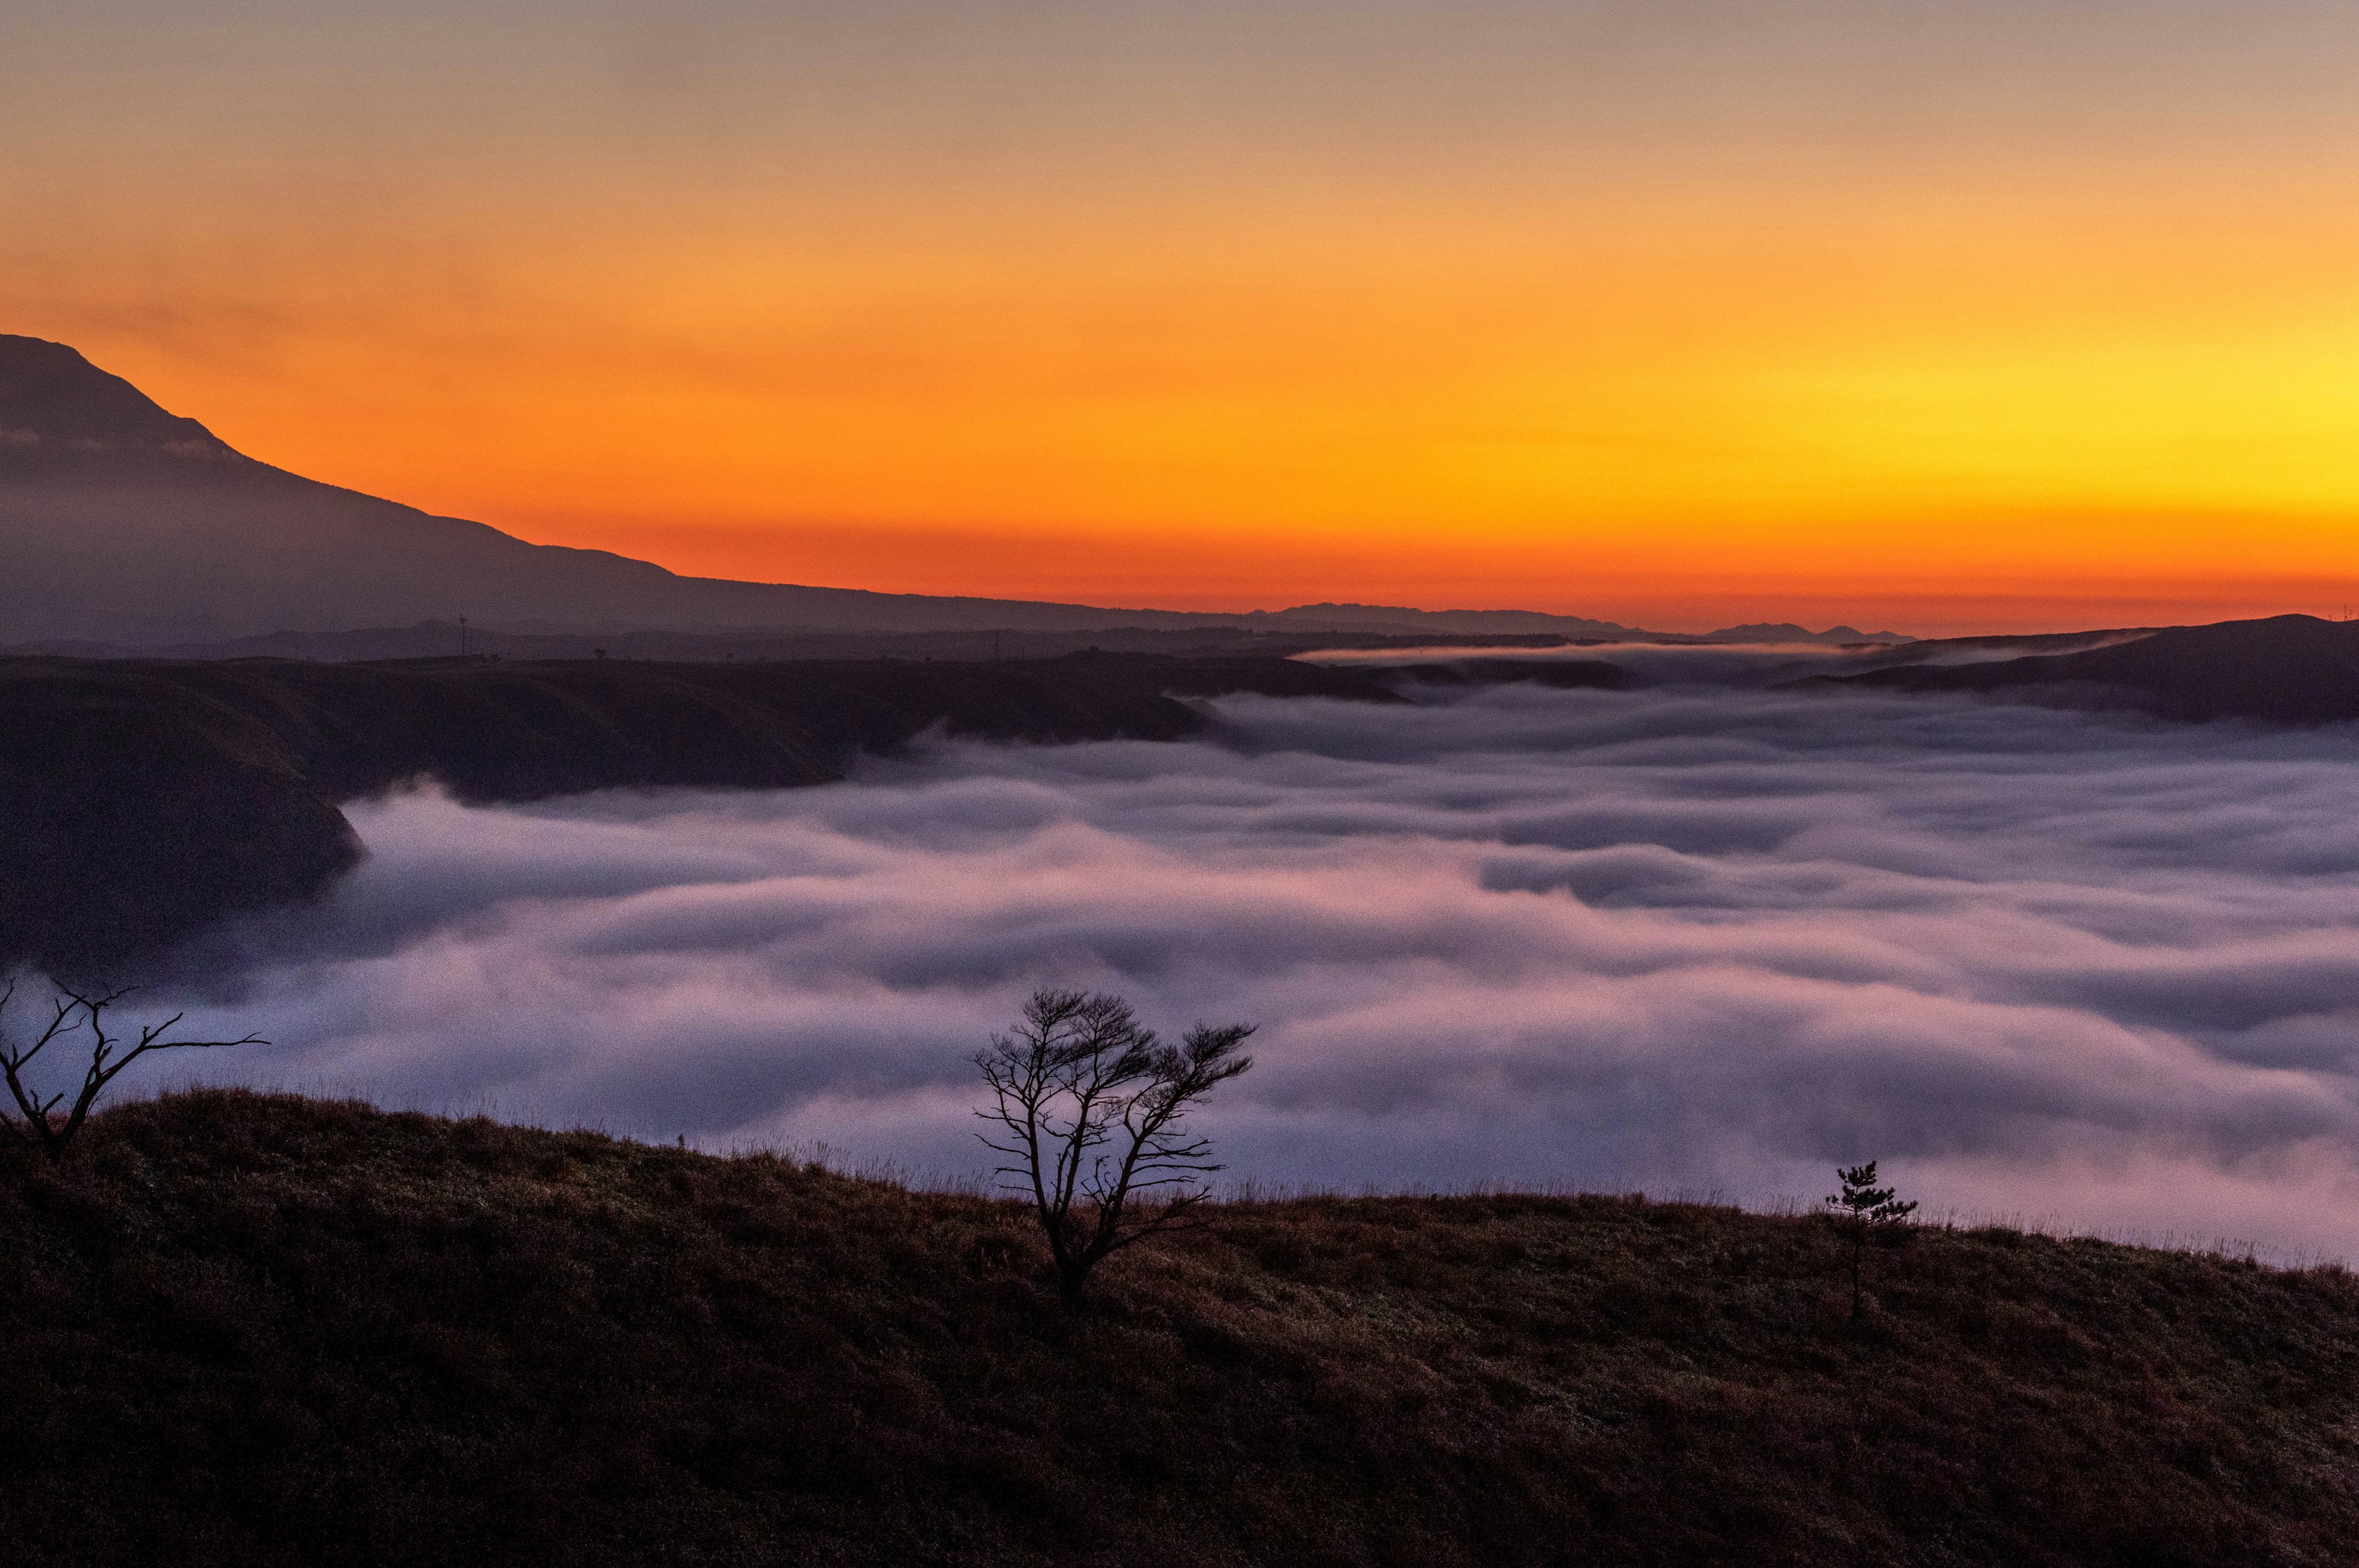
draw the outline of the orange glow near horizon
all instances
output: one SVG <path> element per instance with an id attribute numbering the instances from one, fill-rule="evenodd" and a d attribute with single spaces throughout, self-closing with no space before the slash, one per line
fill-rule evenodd
<path id="1" fill-rule="evenodd" d="M 321 150 L 251 134 L 213 138 L 210 182 L 167 181 L 136 159 L 163 119 L 92 133 L 121 157 L 86 182 L 50 125 L 6 192 L 42 220 L 0 238 L 9 329 L 62 339 L 266 461 L 538 540 L 616 550 L 690 573 L 899 590 L 1232 611 L 1322 600 L 1549 610 L 1681 630 L 1764 618 L 1951 633 L 2342 611 L 2359 592 L 2359 117 L 2332 88 L 2354 40 L 2301 10 L 2224 78 L 2203 40 L 2232 11 L 2170 1 L 2184 38 L 2126 67 L 2101 22 L 1998 5 L 1984 34 L 1884 39 L 1871 59 L 1825 6 L 1713 7 L 1672 54 L 1621 46 L 1638 65 L 1528 67 L 1514 49 L 1536 14 L 1486 2 L 1496 59 L 1452 31 L 1462 81 L 1421 78 L 1439 24 L 1404 9 L 1376 72 L 1417 114 L 1320 74 L 1334 17 L 1312 5 L 1298 16 L 1308 111 L 1211 26 L 1137 56 L 1127 34 L 1046 69 L 943 53 L 917 88 L 875 80 L 809 124 L 730 85 L 725 49 L 685 55 L 716 110 L 636 82 L 568 143 L 565 97 L 493 103 L 445 60 L 404 67 L 450 95 L 473 164 L 392 115 Z M 2058 63 L 2052 83 L 1958 73 L 1974 51 Z M 973 150 L 957 115 L 983 105 L 1006 123 Z M 227 94 L 172 112 L 244 125 Z M 747 13 L 700 10 L 717 38 Z M 1530 112 L 1483 119 L 1503 92 Z"/>

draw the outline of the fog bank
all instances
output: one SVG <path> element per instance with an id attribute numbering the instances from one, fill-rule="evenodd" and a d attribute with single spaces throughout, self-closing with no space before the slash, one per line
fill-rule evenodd
<path id="1" fill-rule="evenodd" d="M 2359 1255 L 2359 736 L 2146 724 L 1963 701 L 1668 688 L 1618 693 L 1511 687 L 1434 693 L 1407 710 L 1320 701 L 1223 700 L 1204 741 L 1028 748 L 931 743 L 835 786 L 774 794 L 601 795 L 527 809 L 472 810 L 419 792 L 353 809 L 373 857 L 326 912 L 246 927 L 190 1021 L 269 1035 L 273 1047 L 171 1062 L 209 1076 L 726 1147 L 810 1141 L 947 1173 L 982 1169 L 968 1054 L 1038 982 L 1119 989 L 1154 1022 L 1256 1020 L 1258 1065 L 1206 1119 L 1236 1177 L 1326 1185 L 1555 1182 L 1761 1199 L 1825 1192 L 1833 1163 L 1874 1156 L 1929 1208 Z"/>

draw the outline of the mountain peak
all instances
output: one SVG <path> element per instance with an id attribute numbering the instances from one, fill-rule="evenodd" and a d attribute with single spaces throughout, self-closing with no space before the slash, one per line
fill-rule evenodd
<path id="1" fill-rule="evenodd" d="M 173 416 L 126 381 L 99 369 L 71 346 L 33 337 L 0 334 L 0 449 L 88 454 L 129 453 L 224 460 L 240 457 L 195 419 Z"/>

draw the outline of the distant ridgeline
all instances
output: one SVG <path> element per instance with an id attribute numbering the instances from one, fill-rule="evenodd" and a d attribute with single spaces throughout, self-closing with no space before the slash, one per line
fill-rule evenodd
<path id="1" fill-rule="evenodd" d="M 2024 643 L 2002 658 L 1950 664 L 1940 663 L 1941 651 L 1959 644 L 1923 643 L 1895 654 L 1886 665 L 1853 676 L 1821 678 L 1829 686 L 1919 692 L 1982 693 L 2058 707 L 2136 710 L 2179 720 L 2251 719 L 2291 725 L 2315 725 L 2359 719 L 2359 622 L 2331 622 L 2302 614 L 2116 635 L 2104 645 L 2048 654 L 2036 644 L 2061 639 L 1984 640 Z"/>
<path id="2" fill-rule="evenodd" d="M 834 781 L 858 751 L 886 752 L 937 724 L 952 735 L 1006 741 L 1170 740 L 1196 732 L 1205 720 L 1179 697 L 1250 693 L 1400 701 L 1371 674 L 1273 659 L 1189 660 L 1084 654 L 1059 660 L 991 665 L 887 661 L 650 665 L 615 660 L 537 665 L 455 660 L 376 665 L 267 661 L 0 660 L 0 965 L 29 960 L 54 972 L 109 971 L 226 914 L 314 897 L 361 858 L 361 847 L 335 804 L 429 775 L 469 802 L 516 802 L 598 788 L 669 785 L 777 787 Z"/>
<path id="3" fill-rule="evenodd" d="M 512 629 L 768 633 L 1083 632 L 1121 628 L 1502 636 L 1658 637 L 1610 622 L 1524 611 L 1445 611 L 1325 603 L 1274 612 L 1215 613 L 908 594 L 693 578 L 608 552 L 530 544 L 479 523 L 443 516 L 300 477 L 240 454 L 194 419 L 177 416 L 64 344 L 0 333 L 0 543 L 9 568 L 0 578 L 0 647 L 74 642 L 125 644 L 151 651 L 174 643 L 410 626 L 437 618 Z M 1766 635 L 1829 642 L 1907 639 L 1840 628 L 1815 635 L 1797 627 L 1744 627 L 1703 640 L 1748 640 Z"/>

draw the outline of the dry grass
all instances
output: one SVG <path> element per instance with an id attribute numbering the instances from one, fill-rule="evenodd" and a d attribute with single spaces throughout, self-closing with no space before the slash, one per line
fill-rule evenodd
<path id="1" fill-rule="evenodd" d="M 1091 1313 L 1062 1316 L 1022 1214 L 971 1195 L 914 1192 L 766 1155 L 740 1159 L 283 1097 L 201 1092 L 108 1112 L 65 1170 L 18 1152 L 0 1172 L 0 1312 L 10 1346 L 0 1533 L 14 1563 L 2348 1563 L 2359 1533 L 2359 1286 L 2340 1270 L 2276 1271 L 2237 1260 L 1986 1231 L 1929 1230 L 1874 1259 L 1869 1314 L 1846 1325 L 1835 1236 L 1819 1220 L 1604 1197 L 1314 1198 L 1223 1205 L 1203 1228 L 1108 1264 Z"/>

